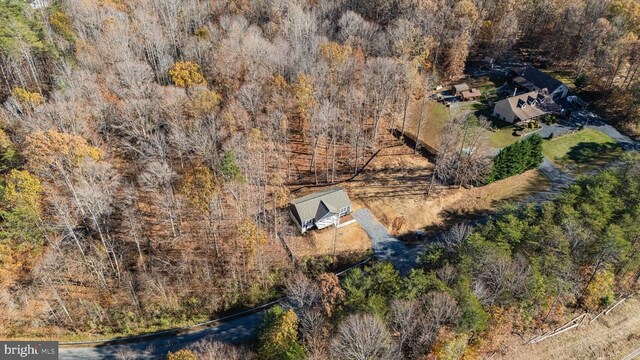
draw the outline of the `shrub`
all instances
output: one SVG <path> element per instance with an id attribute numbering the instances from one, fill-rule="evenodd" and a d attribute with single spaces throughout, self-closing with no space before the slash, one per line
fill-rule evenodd
<path id="1" fill-rule="evenodd" d="M 197 358 L 195 354 L 190 350 L 186 349 L 184 349 L 174 352 L 169 352 L 167 356 L 167 360 L 197 360 Z"/>

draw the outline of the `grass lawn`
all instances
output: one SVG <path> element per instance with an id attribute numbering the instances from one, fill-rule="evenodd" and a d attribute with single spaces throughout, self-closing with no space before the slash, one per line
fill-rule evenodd
<path id="1" fill-rule="evenodd" d="M 518 141 L 522 137 L 512 135 L 515 129 L 513 125 L 508 123 L 504 123 L 498 126 L 497 125 L 497 130 L 493 131 L 490 136 L 490 143 L 492 147 L 497 148 L 503 148 Z M 495 120 L 491 123 L 495 124 L 499 121 Z"/>
<path id="2" fill-rule="evenodd" d="M 487 76 L 475 79 L 470 79 L 468 83 L 470 87 L 480 90 L 483 95 L 480 99 L 485 99 L 488 94 L 495 94 L 496 90 L 505 83 L 506 79 L 504 77 L 492 74 L 491 76 Z"/>
<path id="3" fill-rule="evenodd" d="M 481 78 L 480 81 L 476 82 L 472 81 L 470 82 L 470 86 L 479 90 L 483 93 L 494 91 L 499 87 L 492 81 L 487 78 Z"/>
<path id="4" fill-rule="evenodd" d="M 496 118 L 492 115 L 492 109 L 488 107 L 484 104 L 478 103 L 475 109 L 475 114 L 479 119 L 482 115 L 492 123 L 490 125 L 493 130 L 489 132 L 488 136 L 491 147 L 498 148 L 503 148 L 519 140 L 521 137 L 513 135 L 515 128 L 512 124 Z"/>
<path id="5" fill-rule="evenodd" d="M 574 76 L 569 72 L 565 71 L 545 70 L 540 70 L 552 76 L 563 83 L 569 87 L 569 89 L 574 90 L 576 86 L 574 82 L 575 80 Z"/>
<path id="6" fill-rule="evenodd" d="M 425 104 L 423 112 L 423 122 L 419 135 L 420 141 L 430 147 L 437 148 L 438 139 L 444 125 L 448 120 L 458 115 L 463 109 L 456 108 L 452 107 L 448 108 L 441 103 L 428 99 Z M 411 102 L 407 111 L 407 120 L 405 126 L 405 133 L 414 140 L 417 133 L 417 128 L 423 103 L 421 100 Z"/>
<path id="7" fill-rule="evenodd" d="M 486 185 L 469 189 L 450 189 L 444 186 L 436 186 L 436 191 L 430 196 L 425 195 L 430 183 L 433 168 L 433 164 L 419 154 L 414 154 L 411 148 L 404 146 L 398 146 L 389 148 L 383 148 L 368 166 L 367 171 L 351 181 L 341 184 L 346 187 L 355 209 L 368 208 L 383 225 L 392 233 L 399 236 L 414 232 L 419 229 L 426 229 L 431 233 L 437 229 L 444 229 L 452 224 L 482 216 L 489 212 L 493 211 L 505 201 L 518 201 L 536 192 L 548 189 L 551 185 L 542 174 L 534 170 Z"/>
<path id="8" fill-rule="evenodd" d="M 599 317 L 597 321 L 573 330 L 568 331 L 538 343 L 534 344 L 524 344 L 521 338 L 514 334 L 500 345 L 506 350 L 493 358 L 497 360 L 504 360 L 517 359 L 524 360 L 547 359 L 587 359 L 591 358 L 610 359 L 621 359 L 638 348 L 638 330 L 640 326 L 640 301 L 630 298 L 605 316 Z M 556 317 L 555 312 L 552 316 Z"/>
<path id="9" fill-rule="evenodd" d="M 553 162 L 571 172 L 579 174 L 590 169 L 604 165 L 619 158 L 623 152 L 621 146 L 614 141 L 611 137 L 599 131 L 591 129 L 585 129 L 574 133 L 543 142 L 543 153 Z"/>

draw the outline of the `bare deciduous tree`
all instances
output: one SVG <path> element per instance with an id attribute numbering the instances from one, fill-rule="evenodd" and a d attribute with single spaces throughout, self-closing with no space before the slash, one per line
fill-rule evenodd
<path id="1" fill-rule="evenodd" d="M 297 309 L 309 308 L 317 305 L 321 298 L 322 293 L 319 286 L 302 273 L 297 273 L 286 280 L 285 285 L 285 291 L 290 305 Z"/>
<path id="2" fill-rule="evenodd" d="M 339 326 L 337 332 L 330 345 L 330 351 L 333 357 L 337 359 L 346 360 L 376 359 L 383 360 L 394 359 L 398 358 L 397 347 L 385 326 L 379 319 L 372 315 L 365 314 L 349 315 Z"/>
<path id="3" fill-rule="evenodd" d="M 217 340 L 213 338 L 204 339 L 196 343 L 192 348 L 193 352 L 197 354 L 198 359 L 207 360 L 251 360 L 255 359 L 255 354 L 247 349 L 242 347 L 234 346 Z"/>

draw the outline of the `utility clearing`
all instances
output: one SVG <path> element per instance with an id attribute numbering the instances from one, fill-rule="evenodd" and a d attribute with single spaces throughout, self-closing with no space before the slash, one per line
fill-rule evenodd
<path id="1" fill-rule="evenodd" d="M 544 359 L 622 359 L 640 347 L 640 301 L 633 298 L 626 301 L 607 315 L 602 316 L 592 323 L 587 322 L 579 327 L 535 344 L 524 345 L 520 338 L 514 337 L 501 354 L 496 354 L 495 359 L 519 359 L 523 360 Z"/>

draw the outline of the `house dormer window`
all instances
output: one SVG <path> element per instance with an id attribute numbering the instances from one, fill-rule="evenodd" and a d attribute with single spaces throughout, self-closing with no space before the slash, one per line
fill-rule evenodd
<path id="1" fill-rule="evenodd" d="M 545 103 L 546 99 L 546 97 L 542 94 L 538 94 L 537 98 L 538 102 L 543 103 Z"/>

